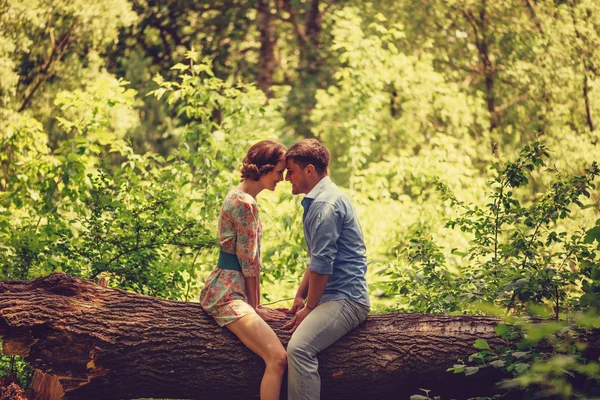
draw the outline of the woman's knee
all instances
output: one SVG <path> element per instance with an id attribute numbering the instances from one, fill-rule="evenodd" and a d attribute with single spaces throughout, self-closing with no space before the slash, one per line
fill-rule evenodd
<path id="1" fill-rule="evenodd" d="M 270 354 L 268 360 L 266 360 L 266 363 L 271 365 L 274 368 L 278 370 L 282 373 L 284 372 L 287 366 L 287 353 L 282 347 L 281 349 L 273 352 L 273 354 Z"/>

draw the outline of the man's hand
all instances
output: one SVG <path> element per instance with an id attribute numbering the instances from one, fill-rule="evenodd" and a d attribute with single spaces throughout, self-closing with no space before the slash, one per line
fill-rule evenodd
<path id="1" fill-rule="evenodd" d="M 287 316 L 283 313 L 274 309 L 269 308 L 265 307 L 259 305 L 256 310 L 257 314 L 265 321 L 269 322 L 270 321 L 279 321 L 283 320 L 287 318 Z"/>
<path id="2" fill-rule="evenodd" d="M 301 323 L 308 315 L 311 311 L 308 307 L 304 307 L 299 311 L 298 311 L 292 319 L 282 326 L 283 329 L 291 328 L 289 332 L 292 333 L 296 330 Z"/>
<path id="3" fill-rule="evenodd" d="M 304 300 L 300 297 L 296 297 L 292 305 L 289 309 L 287 308 L 278 308 L 275 310 L 284 312 L 286 314 L 295 314 L 304 307 Z"/>

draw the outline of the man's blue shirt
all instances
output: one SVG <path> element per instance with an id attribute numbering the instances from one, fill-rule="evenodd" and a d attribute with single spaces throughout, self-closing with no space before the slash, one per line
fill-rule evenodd
<path id="1" fill-rule="evenodd" d="M 315 273 L 330 275 L 320 302 L 346 299 L 354 301 L 366 306 L 370 305 L 367 283 L 365 276 L 367 270 L 364 239 L 355 211 L 346 195 L 326 176 L 308 193 L 302 201 L 304 212 L 303 218 L 304 232 L 310 259 L 308 268 Z"/>

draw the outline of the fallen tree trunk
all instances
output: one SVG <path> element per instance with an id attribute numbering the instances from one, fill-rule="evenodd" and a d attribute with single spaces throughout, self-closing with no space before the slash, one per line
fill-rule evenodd
<path id="1" fill-rule="evenodd" d="M 199 399 L 239 399 L 258 398 L 259 385 L 264 367 L 262 360 L 246 348 L 228 330 L 221 328 L 195 303 L 165 301 L 120 290 L 104 288 L 86 280 L 59 273 L 31 281 L 0 281 L 0 334 L 3 338 L 3 353 L 23 356 L 36 371 L 33 387 L 41 399 L 124 399 L 145 397 Z M 361 326 L 319 355 L 323 399 L 375 399 L 404 398 L 419 393 L 419 388 L 431 389 L 433 394 L 461 398 L 490 394 L 498 377 L 489 368 L 469 377 L 444 372 L 460 358 L 465 359 L 474 352 L 472 344 L 479 337 L 492 345 L 501 343 L 495 333 L 496 319 L 487 317 L 408 314 L 371 315 Z M 278 324 L 272 324 L 285 346 L 291 336 Z M 598 339 L 593 346 L 600 347 Z"/>

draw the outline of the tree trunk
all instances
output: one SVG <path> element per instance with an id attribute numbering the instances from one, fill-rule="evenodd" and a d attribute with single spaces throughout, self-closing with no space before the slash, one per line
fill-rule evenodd
<path id="1" fill-rule="evenodd" d="M 585 57 L 582 57 L 583 65 L 583 91 L 586 120 L 587 125 L 591 132 L 595 132 L 595 128 L 592 116 L 590 101 L 588 79 L 588 73 L 589 67 Z M 573 26 L 577 39 L 582 40 L 582 36 L 578 28 L 578 22 L 576 17 L 575 12 L 576 5 L 574 1 L 570 1 L 571 9 L 571 15 L 573 22 Z M 582 55 L 585 54 L 585 50 L 582 45 L 580 46 L 576 46 L 576 48 Z"/>
<path id="2" fill-rule="evenodd" d="M 487 29 L 487 19 L 486 0 L 482 0 L 482 7 L 479 14 L 480 20 L 480 28 L 482 37 L 479 49 L 480 53 L 480 57 L 482 61 L 485 80 L 486 92 L 486 97 L 488 109 L 491 118 L 490 123 L 490 131 L 493 131 L 498 125 L 498 115 L 495 103 L 496 102 L 494 84 L 494 67 L 491 61 L 489 51 L 489 45 Z"/>
<path id="3" fill-rule="evenodd" d="M 461 9 L 462 14 L 473 30 L 473 35 L 481 64 L 481 68 L 484 79 L 485 87 L 485 94 L 488 112 L 490 113 L 490 132 L 499 126 L 499 117 L 496 102 L 495 90 L 494 86 L 495 82 L 495 73 L 496 69 L 490 57 L 490 43 L 488 29 L 487 0 L 481 0 L 481 7 L 477 16 L 469 9 Z"/>
<path id="4" fill-rule="evenodd" d="M 226 329 L 220 327 L 195 303 L 161 300 L 116 289 L 107 289 L 91 282 L 60 273 L 30 281 L 0 281 L 0 333 L 3 337 L 3 353 L 24 356 L 36 373 L 32 387 L 41 399 L 121 399 L 146 397 L 200 399 L 239 399 L 258 398 L 259 386 L 264 367 L 263 362 Z M 360 327 L 319 355 L 323 399 L 375 399 L 406 398 L 424 388 L 432 390 L 432 394 L 460 398 L 491 394 L 497 378 L 489 368 L 469 377 L 445 372 L 458 358 L 465 359 L 474 352 L 472 345 L 476 338 L 484 338 L 492 345 L 500 343 L 494 331 L 497 320 L 489 317 L 406 314 L 371 315 Z M 286 346 L 290 335 L 277 324 L 272 327 Z M 589 347 L 599 349 L 600 341 L 596 340 Z"/>
<path id="5" fill-rule="evenodd" d="M 586 120 L 589 130 L 594 133 L 595 129 L 591 111 L 589 91 L 587 71 L 587 65 L 584 72 L 583 92 L 584 96 L 585 107 L 586 113 Z"/>
<path id="6" fill-rule="evenodd" d="M 305 138 L 314 138 L 315 134 L 312 130 L 312 123 L 310 116 L 316 105 L 316 96 L 317 90 L 327 87 L 330 73 L 324 69 L 326 61 L 322 52 L 321 45 L 322 20 L 323 16 L 320 6 L 322 2 L 318 0 L 305 1 L 304 24 L 300 23 L 300 13 L 293 7 L 291 0 L 281 0 L 280 4 L 282 9 L 290 15 L 289 20 L 295 30 L 298 42 L 299 56 L 298 75 L 289 95 L 289 102 L 285 117 L 288 124 L 293 127 L 296 133 Z"/>
<path id="7" fill-rule="evenodd" d="M 258 87 L 266 94 L 268 98 L 274 97 L 271 90 L 273 83 L 273 76 L 277 62 L 275 58 L 276 33 L 274 21 L 274 17 L 271 12 L 271 6 L 268 0 L 258 0 L 257 5 L 258 15 L 257 19 L 260 35 L 260 48 L 258 65 L 257 80 Z"/>

